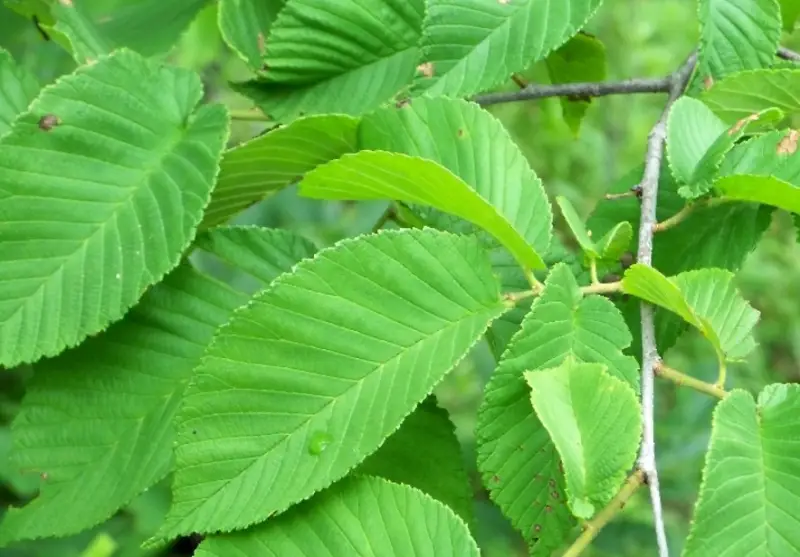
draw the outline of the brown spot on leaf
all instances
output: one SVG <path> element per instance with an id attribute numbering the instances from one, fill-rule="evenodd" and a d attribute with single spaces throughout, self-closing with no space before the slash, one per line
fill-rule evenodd
<path id="1" fill-rule="evenodd" d="M 465 133 L 463 129 L 458 129 L 457 131 L 457 135 L 459 138 L 464 136 L 464 132 Z"/>
<path id="2" fill-rule="evenodd" d="M 46 131 L 50 131 L 61 123 L 60 119 L 54 114 L 46 114 L 39 119 L 38 125 L 41 130 Z"/>
<path id="3" fill-rule="evenodd" d="M 542 528 L 540 524 L 535 524 L 534 527 L 534 531 L 536 532 L 540 532 Z"/>
<path id="4" fill-rule="evenodd" d="M 553 491 L 552 493 L 551 491 L 551 496 L 556 499 L 559 499 L 559 495 L 557 491 Z"/>
<path id="5" fill-rule="evenodd" d="M 738 133 L 749 123 L 758 120 L 759 115 L 755 113 L 749 115 L 744 118 L 740 119 L 728 132 L 729 135 L 734 135 Z"/>
<path id="6" fill-rule="evenodd" d="M 706 76 L 703 80 L 703 86 L 705 90 L 709 90 L 714 84 L 714 80 L 712 76 L 708 75 L 710 76 Z"/>
<path id="7" fill-rule="evenodd" d="M 796 153 L 798 146 L 798 139 L 800 139 L 800 131 L 792 129 L 778 144 L 777 150 L 777 154 L 782 155 L 790 155 Z"/>
<path id="8" fill-rule="evenodd" d="M 47 472 L 42 472 L 40 475 L 41 479 L 44 481 L 48 480 L 49 476 Z"/>
<path id="9" fill-rule="evenodd" d="M 493 484 L 494 482 L 495 484 L 500 482 L 500 480 L 499 476 L 495 475 L 493 475 L 492 480 Z"/>
<path id="10" fill-rule="evenodd" d="M 432 62 L 425 62 L 417 66 L 417 71 L 426 77 L 431 78 L 434 76 L 434 66 Z"/>
<path id="11" fill-rule="evenodd" d="M 395 103 L 395 107 L 399 109 L 409 105 L 410 103 L 410 99 L 408 98 L 404 98 L 399 100 Z"/>
<path id="12" fill-rule="evenodd" d="M 552 512 L 552 507 L 550 505 L 546 505 L 545 508 L 545 512 L 548 513 Z"/>
<path id="13" fill-rule="evenodd" d="M 548 482 L 551 487 L 555 487 L 556 483 L 554 479 L 550 479 L 549 482 Z"/>
<path id="14" fill-rule="evenodd" d="M 262 56 L 265 54 L 265 37 L 263 33 L 259 33 L 257 36 L 257 45 L 259 52 Z"/>

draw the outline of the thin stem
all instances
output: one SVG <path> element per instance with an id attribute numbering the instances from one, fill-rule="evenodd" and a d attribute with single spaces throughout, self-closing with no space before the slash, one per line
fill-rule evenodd
<path id="1" fill-rule="evenodd" d="M 394 206 L 390 203 L 373 226 L 371 232 L 375 233 L 382 228 L 386 224 L 390 221 L 395 220 L 396 216 L 396 212 Z"/>
<path id="2" fill-rule="evenodd" d="M 659 377 L 669 380 L 679 386 L 685 386 L 714 397 L 722 399 L 728 394 L 725 390 L 713 384 L 705 382 L 685 374 L 670 367 L 659 361 L 655 369 L 655 374 Z"/>
<path id="3" fill-rule="evenodd" d="M 240 109 L 229 109 L 229 113 L 232 120 L 265 122 L 270 121 L 270 118 L 258 109 L 248 109 L 244 110 Z"/>
<path id="4" fill-rule="evenodd" d="M 622 292 L 622 283 L 618 281 L 610 283 L 598 283 L 587 286 L 581 287 L 580 290 L 583 295 L 598 294 L 608 294 Z M 527 290 L 516 292 L 510 292 L 505 294 L 502 298 L 515 304 L 521 301 L 540 295 L 544 287 L 541 283 L 537 283 L 541 286 Z"/>
<path id="5" fill-rule="evenodd" d="M 662 232 L 670 229 L 676 226 L 688 218 L 695 209 L 696 205 L 691 203 L 684 206 L 681 210 L 665 220 L 654 225 L 653 232 L 656 233 Z"/>
<path id="6" fill-rule="evenodd" d="M 614 82 L 596 82 L 530 85 L 519 91 L 491 93 L 474 97 L 474 101 L 483 106 L 487 106 L 501 103 L 514 102 L 560 96 L 571 97 L 599 97 L 620 94 L 651 93 L 668 93 L 671 82 L 671 76 L 661 78 L 637 78 Z"/>
<path id="7" fill-rule="evenodd" d="M 652 305 L 642 302 L 641 307 L 642 369 L 641 373 L 642 427 L 642 443 L 637 466 L 644 472 L 649 486 L 656 534 L 660 557 L 668 557 L 669 553 L 665 529 L 655 455 L 654 408 L 654 369 L 659 360 L 655 338 L 655 328 Z M 656 222 L 656 212 L 659 180 L 664 152 L 667 120 L 671 107 L 683 92 L 696 64 L 696 54 L 693 53 L 676 72 L 669 77 L 669 97 L 659 120 L 649 132 L 643 177 L 638 188 L 641 192 L 641 218 L 637 258 L 637 262 L 646 265 L 652 265 L 653 233 Z"/>
<path id="8" fill-rule="evenodd" d="M 640 470 L 636 470 L 627 480 L 615 497 L 593 518 L 584 525 L 584 530 L 562 557 L 578 557 L 591 543 L 603 527 L 607 525 L 624 507 L 627 502 L 631 497 L 644 482 L 645 478 L 644 472 Z"/>
<path id="9" fill-rule="evenodd" d="M 726 381 L 727 369 L 725 360 L 724 355 L 720 355 L 719 360 L 719 365 L 718 378 L 716 382 L 716 387 L 724 390 Z"/>
<path id="10" fill-rule="evenodd" d="M 800 54 L 787 48 L 783 47 L 779 47 L 777 53 L 778 56 L 783 59 L 798 62 L 800 62 Z"/>
<path id="11" fill-rule="evenodd" d="M 536 279 L 531 269 L 523 269 L 523 274 L 524 272 L 525 277 L 531 286 L 532 291 L 536 294 L 540 293 L 543 289 L 544 285 Z"/>
<path id="12" fill-rule="evenodd" d="M 597 263 L 595 258 L 591 258 L 590 263 L 590 278 L 593 285 L 600 284 L 598 276 Z"/>
<path id="13" fill-rule="evenodd" d="M 620 193 L 606 193 L 604 197 L 607 200 L 615 200 L 628 198 L 635 197 L 638 195 L 636 191 L 631 190 L 626 192 Z"/>

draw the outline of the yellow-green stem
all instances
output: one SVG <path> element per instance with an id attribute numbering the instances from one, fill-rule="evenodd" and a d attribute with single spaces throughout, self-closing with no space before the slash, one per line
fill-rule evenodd
<path id="1" fill-rule="evenodd" d="M 714 397 L 722 399 L 727 395 L 726 391 L 717 385 L 705 382 L 685 374 L 670 367 L 659 361 L 655 368 L 655 374 L 660 377 L 667 379 L 680 386 L 685 386 Z"/>
<path id="2" fill-rule="evenodd" d="M 615 497 L 593 518 L 584 525 L 584 530 L 562 557 L 578 557 L 590 544 L 604 526 L 609 523 L 624 506 L 629 499 L 644 482 L 645 478 L 645 474 L 640 470 L 636 470 L 627 480 Z"/>
<path id="3" fill-rule="evenodd" d="M 247 121 L 254 121 L 265 122 L 270 121 L 270 118 L 258 109 L 248 109 L 244 110 L 240 109 L 229 109 L 229 113 L 232 120 Z"/>

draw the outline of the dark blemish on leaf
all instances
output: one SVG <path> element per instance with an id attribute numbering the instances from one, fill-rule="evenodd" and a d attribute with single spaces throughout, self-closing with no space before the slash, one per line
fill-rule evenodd
<path id="1" fill-rule="evenodd" d="M 541 474 L 537 473 L 535 476 L 535 480 L 537 480 L 537 481 L 541 479 Z"/>
<path id="2" fill-rule="evenodd" d="M 197 430 L 195 429 L 196 430 L 192 430 L 192 434 L 195 435 L 197 434 Z"/>
<path id="3" fill-rule="evenodd" d="M 500 482 L 500 480 L 499 476 L 495 475 L 493 475 L 492 480 L 492 482 L 496 484 Z"/>
<path id="4" fill-rule="evenodd" d="M 42 472 L 40 475 L 40 476 L 43 481 L 47 481 L 49 477 L 48 473 L 46 472 Z"/>
<path id="5" fill-rule="evenodd" d="M 458 129 L 457 132 L 457 136 L 459 137 L 463 137 L 464 135 L 464 130 L 462 129 Z"/>
<path id="6" fill-rule="evenodd" d="M 554 479 L 550 479 L 549 482 L 548 482 L 551 487 L 555 487 L 556 483 Z"/>
<path id="7" fill-rule="evenodd" d="M 540 524 L 535 524 L 534 527 L 534 531 L 536 532 L 540 532 L 542 528 Z"/>
<path id="8" fill-rule="evenodd" d="M 402 98 L 404 99 L 400 99 L 396 102 L 395 106 L 397 109 L 401 109 L 409 105 L 410 103 L 410 99 L 408 98 Z"/>
<path id="9" fill-rule="evenodd" d="M 559 499 L 559 495 L 557 491 L 553 491 L 552 493 L 551 491 L 551 496 L 556 499 Z"/>
<path id="10" fill-rule="evenodd" d="M 548 513 L 552 512 L 552 507 L 550 505 L 546 505 L 545 508 L 545 512 Z"/>
<path id="11" fill-rule="evenodd" d="M 59 118 L 53 114 L 46 114 L 39 119 L 38 125 L 41 130 L 45 131 L 49 131 L 60 124 L 61 122 Z"/>

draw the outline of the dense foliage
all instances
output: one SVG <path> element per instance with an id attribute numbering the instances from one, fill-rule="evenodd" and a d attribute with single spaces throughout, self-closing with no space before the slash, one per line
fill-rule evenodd
<path id="1" fill-rule="evenodd" d="M 674 19 L 685 40 L 666 52 L 666 77 L 607 82 L 606 67 L 633 54 L 612 50 L 636 9 L 624 0 L 199 0 L 6 0 L 0 11 L 0 195 L 0 500 L 0 556 L 229 555 L 432 557 L 509 554 L 516 534 L 520 555 L 800 555 L 800 389 L 795 382 L 800 354 L 800 252 L 792 222 L 800 219 L 800 55 L 790 49 L 800 0 L 700 0 Z M 459 380 L 481 377 L 472 403 Z M 623 127 L 640 113 L 649 136 Z M 638 93 L 661 94 L 653 106 L 631 100 Z M 606 102 L 618 111 L 613 118 L 592 108 Z M 674 2 L 653 3 L 666 19 Z"/>

